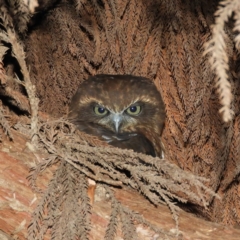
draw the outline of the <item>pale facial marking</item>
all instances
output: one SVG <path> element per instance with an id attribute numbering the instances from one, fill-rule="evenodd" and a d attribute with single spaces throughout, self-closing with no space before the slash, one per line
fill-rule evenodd
<path id="1" fill-rule="evenodd" d="M 99 124 L 103 125 L 112 126 L 113 129 L 111 129 L 115 131 L 113 132 L 119 133 L 122 127 L 127 124 L 127 125 L 131 123 L 131 124 L 135 124 L 137 123 L 136 119 L 124 113 L 125 109 L 124 110 L 120 112 L 116 112 L 110 111 L 109 115 L 108 115 L 104 117 L 99 120 Z"/>

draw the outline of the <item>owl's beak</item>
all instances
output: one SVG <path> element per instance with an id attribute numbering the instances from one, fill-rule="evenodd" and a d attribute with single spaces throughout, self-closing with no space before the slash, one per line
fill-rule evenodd
<path id="1" fill-rule="evenodd" d="M 113 121 L 114 127 L 116 132 L 118 133 L 119 129 L 120 126 L 122 121 L 122 117 L 121 114 L 117 113 L 116 112 L 113 116 Z"/>

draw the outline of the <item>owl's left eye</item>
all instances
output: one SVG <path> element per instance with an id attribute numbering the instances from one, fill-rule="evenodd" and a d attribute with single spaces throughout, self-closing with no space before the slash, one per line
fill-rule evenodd
<path id="1" fill-rule="evenodd" d="M 108 112 L 109 111 L 105 108 L 101 106 L 95 106 L 94 109 L 95 114 L 99 116 L 105 116 Z"/>
<path id="2" fill-rule="evenodd" d="M 141 106 L 135 105 L 130 106 L 127 110 L 127 113 L 130 115 L 135 115 L 135 116 L 139 114 L 141 111 Z"/>

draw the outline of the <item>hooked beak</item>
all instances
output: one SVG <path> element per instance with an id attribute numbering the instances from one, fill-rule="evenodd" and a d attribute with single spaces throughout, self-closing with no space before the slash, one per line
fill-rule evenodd
<path id="1" fill-rule="evenodd" d="M 122 117 L 119 113 L 115 113 L 113 117 L 113 121 L 114 127 L 116 132 L 118 133 L 119 129 L 120 126 L 122 121 Z"/>

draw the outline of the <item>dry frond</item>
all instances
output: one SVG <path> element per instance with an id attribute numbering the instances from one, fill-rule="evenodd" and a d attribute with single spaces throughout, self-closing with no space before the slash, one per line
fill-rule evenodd
<path id="1" fill-rule="evenodd" d="M 228 57 L 225 40 L 226 35 L 225 30 L 225 25 L 229 20 L 233 13 L 236 21 L 235 24 L 236 24 L 234 30 L 236 31 L 240 30 L 239 25 L 240 2 L 237 0 L 225 0 L 220 2 L 219 7 L 215 14 L 215 23 L 212 27 L 212 37 L 205 45 L 205 54 L 210 54 L 209 60 L 214 71 L 216 75 L 215 82 L 216 80 L 216 87 L 218 92 L 220 96 L 220 103 L 222 104 L 222 108 L 218 111 L 223 114 L 222 115 L 225 122 L 231 121 L 233 116 L 233 112 L 231 109 L 231 103 L 232 99 L 231 86 L 228 80 L 229 68 L 229 62 Z M 239 34 L 235 38 L 236 46 L 238 49 L 239 45 Z"/>
<path id="2" fill-rule="evenodd" d="M 18 60 L 22 73 L 24 77 L 24 84 L 23 84 L 27 92 L 31 109 L 31 123 L 32 137 L 32 141 L 35 145 L 36 144 L 36 140 L 38 125 L 38 105 L 39 101 L 37 97 L 36 96 L 36 90 L 35 86 L 31 82 L 29 73 L 25 60 L 25 54 L 23 48 L 17 40 L 17 38 L 14 32 L 9 30 L 8 34 L 11 41 L 13 53 L 16 57 Z"/>
<path id="3" fill-rule="evenodd" d="M 110 239 L 114 239 L 114 234 L 116 233 L 116 229 L 118 222 L 118 217 L 120 217 L 121 224 L 121 228 L 123 235 L 124 239 L 128 240 L 137 239 L 138 239 L 136 228 L 136 224 L 141 224 L 149 228 L 154 232 L 157 233 L 165 239 L 165 237 L 173 236 L 173 235 L 158 228 L 145 220 L 143 217 L 127 208 L 123 205 L 115 198 L 114 194 L 110 188 L 106 185 L 104 185 L 110 197 L 112 204 L 112 211 L 106 233 L 105 238 L 106 240 Z"/>
<path id="4" fill-rule="evenodd" d="M 77 192 L 72 193 L 73 186 L 69 179 L 72 171 L 76 174 L 88 177 L 97 181 L 112 185 L 127 185 L 143 194 L 148 200 L 156 205 L 163 203 L 167 204 L 171 211 L 178 228 L 177 206 L 172 202 L 176 200 L 184 203 L 189 201 L 205 207 L 209 204 L 206 199 L 206 195 L 218 196 L 203 184 L 207 181 L 205 178 L 195 176 L 180 169 L 176 166 L 163 159 L 155 158 L 142 154 L 138 154 L 130 150 L 126 150 L 110 147 L 103 148 L 96 145 L 92 148 L 88 143 L 75 128 L 75 126 L 66 121 L 60 120 L 49 121 L 41 124 L 38 130 L 38 134 L 41 148 L 45 148 L 51 156 L 37 166 L 36 171 L 32 173 L 31 178 L 33 183 L 37 175 L 41 172 L 48 166 L 56 162 L 57 158 L 62 162 L 56 174 L 61 171 L 61 177 L 55 176 L 48 188 L 48 194 L 45 193 L 44 200 L 38 204 L 55 204 L 56 200 L 64 199 L 58 195 L 63 193 L 59 190 L 55 193 L 51 191 L 60 187 L 51 184 L 66 184 L 64 189 L 66 195 L 70 190 L 72 198 L 76 198 L 74 194 L 81 194 Z M 41 236 L 45 234 L 42 229 L 39 233 L 37 227 L 41 221 L 44 226 L 44 231 L 54 224 L 53 231 L 57 239 L 61 239 L 60 236 L 65 232 L 58 229 L 63 228 L 67 222 L 61 218 L 65 213 L 58 212 L 54 206 L 50 218 L 45 215 L 46 221 L 44 221 L 39 217 L 43 215 L 43 209 L 36 210 L 32 226 L 30 229 L 30 239 L 34 239 L 37 235 Z M 105 239 L 113 239 L 117 224 L 118 216 L 120 211 L 117 202 L 113 201 L 113 211 Z M 59 205 L 68 204 L 62 201 Z M 66 214 L 71 215 L 70 209 Z M 56 218 L 56 223 L 51 222 Z M 66 172 L 65 168 L 70 170 Z M 83 180 L 80 176 L 78 179 Z M 63 201 L 71 201 L 66 199 Z M 69 183 L 64 182 L 69 180 Z M 124 228 L 127 226 L 123 224 Z"/>
<path id="5" fill-rule="evenodd" d="M 104 237 L 105 240 L 114 240 L 114 237 L 116 233 L 118 224 L 118 218 L 120 213 L 119 204 L 115 198 L 114 198 L 113 194 L 110 195 L 112 204 L 112 209 L 109 222 L 107 227 L 105 236 Z M 110 192 L 111 191 L 108 191 L 108 195 Z"/>
<path id="6" fill-rule="evenodd" d="M 227 171 L 227 174 L 225 174 L 222 184 L 222 188 L 225 192 L 232 187 L 235 183 L 239 181 L 238 178 L 239 178 L 240 168 L 239 162 L 240 154 L 240 147 L 239 149 L 240 143 L 240 116 L 236 116 L 235 120 L 234 118 L 234 123 L 232 127 L 233 134 L 231 144 L 229 155 L 229 161 L 226 167 Z"/>
<path id="7" fill-rule="evenodd" d="M 29 231 L 28 238 L 30 240 L 43 239 L 47 229 L 51 227 L 52 231 L 51 230 L 52 239 L 67 239 L 72 240 L 77 238 L 80 239 L 88 239 L 88 232 L 90 228 L 90 206 L 87 194 L 87 186 L 88 186 L 86 177 L 79 171 L 66 162 L 62 162 L 55 173 L 53 178 L 50 182 L 38 206 L 34 211 L 31 223 L 28 230 Z"/>
<path id="8" fill-rule="evenodd" d="M 0 124 L 2 127 L 6 135 L 12 140 L 13 140 L 13 136 L 12 136 L 9 124 L 5 116 L 4 111 L 2 104 L 1 102 L 0 107 Z"/>
<path id="9" fill-rule="evenodd" d="M 123 211 L 120 211 L 120 217 L 122 225 L 122 230 L 124 239 L 128 240 L 137 239 L 136 227 L 135 226 L 133 222 L 133 219 L 131 215 Z"/>
<path id="10" fill-rule="evenodd" d="M 31 3 L 30 2 L 33 2 L 33 0 L 32 0 L 27 4 L 29 4 L 27 7 L 26 1 L 24 0 L 7 0 L 9 14 L 10 14 L 13 20 L 13 25 L 18 34 L 25 35 L 25 34 L 27 30 L 27 25 L 31 17 L 30 10 L 28 7 Z"/>
<path id="11" fill-rule="evenodd" d="M 6 83 L 6 79 L 5 70 L 3 66 L 3 64 L 0 60 L 0 81 L 1 85 L 4 85 Z M 2 60 L 2 56 L 6 53 L 5 52 L 7 48 L 6 47 L 2 47 L 1 45 L 0 50 L 0 57 Z M 2 53 L 3 51 L 4 53 Z"/>
<path id="12" fill-rule="evenodd" d="M 234 14 L 234 18 L 235 22 L 234 25 L 234 29 L 233 29 L 236 33 L 234 39 L 236 48 L 238 51 L 239 53 L 240 51 L 240 7 L 238 4 L 236 7 L 235 5 Z"/>
<path id="13" fill-rule="evenodd" d="M 7 78 L 6 73 L 4 68 L 4 64 L 2 62 L 3 59 L 8 49 L 9 48 L 5 46 L 2 41 L 7 40 L 7 36 L 6 33 L 2 27 L 1 22 L 0 25 L 0 86 L 5 86 L 7 82 Z M 4 132 L 5 130 L 6 135 L 8 135 L 10 139 L 13 139 L 12 135 L 10 131 L 10 127 L 8 122 L 4 115 L 4 110 L 1 101 L 0 108 L 0 123 L 3 128 Z"/>
<path id="14" fill-rule="evenodd" d="M 24 4 L 27 6 L 28 6 L 30 13 L 34 13 L 35 9 L 39 6 L 38 0 L 23 0 Z"/>
<path id="15" fill-rule="evenodd" d="M 1 10 L 2 10 L 4 14 L 2 18 L 4 23 L 6 27 L 6 36 L 8 41 L 11 45 L 12 49 L 12 56 L 13 56 L 17 59 L 20 66 L 21 72 L 23 76 L 24 81 L 22 83 L 24 86 L 27 92 L 31 109 L 31 116 L 32 122 L 31 120 L 32 139 L 33 143 L 36 143 L 36 135 L 38 127 L 38 104 L 39 100 L 37 99 L 35 91 L 35 87 L 31 82 L 28 68 L 27 67 L 25 59 L 25 55 L 24 50 L 16 33 L 14 30 L 11 20 L 7 14 L 8 13 L 7 9 L 2 6 Z M 22 5 L 17 1 L 16 2 L 12 2 L 12 7 L 16 5 L 15 4 L 19 3 L 19 7 L 20 9 Z M 20 104 L 20 105 L 26 101 L 23 101 L 19 100 Z M 20 82 L 17 76 L 16 75 L 17 80 L 16 81 Z M 6 91 L 9 92 L 10 90 Z"/>
<path id="16" fill-rule="evenodd" d="M 34 191 L 41 193 L 43 192 L 42 189 L 38 188 L 36 184 L 36 181 L 38 177 L 47 167 L 52 165 L 58 161 L 56 157 L 54 156 L 49 156 L 49 157 L 45 159 L 34 167 L 30 169 L 30 174 L 28 178 L 31 186 Z"/>
<path id="17" fill-rule="evenodd" d="M 1 66 L 0 71 L 0 77 L 1 95 L 6 97 L 9 98 L 9 102 L 14 106 L 16 106 L 23 111 L 28 112 L 29 112 L 29 102 L 26 96 L 24 96 L 20 91 L 19 93 L 19 89 L 16 90 L 14 85 L 19 85 L 23 84 L 14 77 L 10 75 L 9 71 L 10 72 L 15 71 L 11 69 L 10 70 L 11 66 L 6 67 L 6 71 L 4 68 L 4 65 L 1 61 L 0 66 Z M 11 40 L 10 40 L 6 30 L 8 26 L 7 18 L 3 17 L 7 14 L 6 11 L 2 11 L 3 15 L 2 20 L 3 22 L 0 28 L 1 28 L 0 33 L 0 57 L 3 62 L 5 58 L 8 54 L 7 53 L 10 49 L 9 44 L 11 44 Z M 1 10 L 4 10 L 3 6 Z M 17 73 L 12 73 L 15 74 Z"/>
<path id="18" fill-rule="evenodd" d="M 158 234 L 163 238 L 161 239 L 169 239 L 168 237 L 172 236 L 173 237 L 177 237 L 173 234 L 168 232 L 161 229 L 160 229 L 147 221 L 146 220 L 144 217 L 137 213 L 130 210 L 126 207 L 122 205 L 120 205 L 123 213 L 129 215 L 129 217 L 135 221 L 139 224 L 141 224 L 148 227 L 149 228 L 154 232 Z M 133 237 L 132 239 L 134 239 Z"/>
<path id="19" fill-rule="evenodd" d="M 30 108 L 29 101 L 27 97 L 17 90 L 16 90 L 11 87 L 11 83 L 16 82 L 16 79 L 12 79 L 8 77 L 7 76 L 7 80 L 8 80 L 4 88 L 4 90 L 2 93 L 2 95 L 9 98 L 8 102 L 15 106 L 19 109 L 26 113 L 28 113 L 30 112 Z"/>

